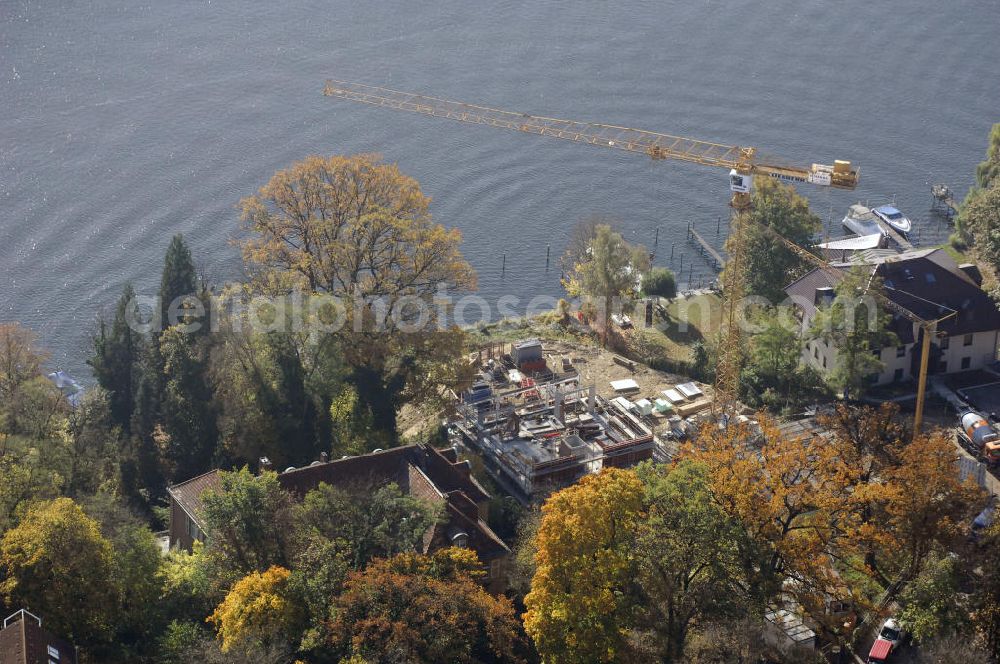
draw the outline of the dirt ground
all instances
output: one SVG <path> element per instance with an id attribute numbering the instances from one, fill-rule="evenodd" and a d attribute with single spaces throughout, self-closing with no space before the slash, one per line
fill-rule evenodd
<path id="1" fill-rule="evenodd" d="M 615 362 L 616 353 L 593 346 L 574 346 L 562 341 L 542 339 L 543 349 L 549 367 L 556 371 L 561 371 L 563 357 L 569 358 L 581 376 L 581 386 L 594 382 L 598 394 L 606 398 L 611 398 L 619 395 L 611 387 L 610 382 L 625 379 L 633 379 L 639 386 L 641 392 L 631 395 L 627 395 L 630 400 L 646 397 L 652 400 L 661 397 L 660 391 L 673 387 L 677 384 L 691 381 L 688 377 L 658 371 L 639 363 L 632 363 L 634 370 Z M 712 388 L 699 384 L 700 388 L 708 394 Z"/>

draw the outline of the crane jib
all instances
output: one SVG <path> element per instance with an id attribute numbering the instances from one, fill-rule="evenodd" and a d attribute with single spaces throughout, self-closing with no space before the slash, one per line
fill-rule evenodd
<path id="1" fill-rule="evenodd" d="M 810 181 L 805 177 L 799 176 L 795 176 L 783 173 L 770 172 L 768 173 L 769 177 L 777 179 L 788 182 L 805 182 Z"/>

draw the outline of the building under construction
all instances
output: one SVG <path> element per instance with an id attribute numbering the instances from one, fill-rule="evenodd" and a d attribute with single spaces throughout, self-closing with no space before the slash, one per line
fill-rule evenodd
<path id="1" fill-rule="evenodd" d="M 509 353 L 499 353 L 485 360 L 478 382 L 460 396 L 453 429 L 465 445 L 480 453 L 487 470 L 501 486 L 517 498 L 526 503 L 574 482 L 585 474 L 596 473 L 602 468 L 628 466 L 653 457 L 655 444 L 653 431 L 624 399 L 606 400 L 597 395 L 595 385 L 581 385 L 578 372 L 571 365 L 550 369 L 545 362 L 540 342 L 530 340 L 512 346 Z"/>

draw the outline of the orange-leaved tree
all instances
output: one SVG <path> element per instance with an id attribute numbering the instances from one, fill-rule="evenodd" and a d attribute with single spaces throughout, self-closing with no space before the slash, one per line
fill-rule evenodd
<path id="1" fill-rule="evenodd" d="M 844 535 L 852 529 L 856 518 L 851 489 L 856 484 L 857 470 L 840 459 L 835 446 L 818 437 L 785 435 L 767 416 L 759 417 L 759 431 L 749 424 L 732 424 L 725 429 L 705 427 L 684 454 L 708 467 L 714 500 L 741 524 L 747 536 L 741 558 L 751 591 L 762 593 L 766 601 L 789 596 L 811 614 L 818 624 L 834 633 L 841 631 L 842 616 L 828 615 L 825 608 L 834 599 L 857 605 L 865 603 L 865 596 L 844 580 L 839 571 L 852 566 L 852 548 Z"/>
<path id="2" fill-rule="evenodd" d="M 418 664 L 435 664 L 439 662 L 523 662 L 526 644 L 512 604 L 507 598 L 491 596 L 476 580 L 482 573 L 480 561 L 471 550 L 451 548 L 428 555 L 406 553 L 387 559 L 374 560 L 365 570 L 349 574 L 342 593 L 334 600 L 328 631 L 331 654 L 343 661 L 362 660 L 372 662 L 402 661 Z"/>

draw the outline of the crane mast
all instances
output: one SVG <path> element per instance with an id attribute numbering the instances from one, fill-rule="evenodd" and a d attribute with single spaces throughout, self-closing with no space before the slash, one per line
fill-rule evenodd
<path id="1" fill-rule="evenodd" d="M 728 145 L 609 124 L 591 123 L 532 115 L 363 84 L 329 79 L 325 82 L 324 95 L 376 106 L 454 120 L 461 122 L 502 128 L 607 148 L 643 154 L 654 160 L 678 160 L 729 170 L 733 219 L 730 234 L 733 250 L 723 276 L 723 315 L 716 375 L 715 400 L 716 412 L 726 412 L 736 400 L 743 355 L 742 336 L 738 318 L 745 287 L 745 231 L 751 205 L 751 189 L 753 176 L 773 177 L 788 182 L 800 182 L 845 189 L 855 189 L 861 173 L 848 161 L 835 161 L 832 166 L 814 163 L 807 167 L 787 165 L 762 157 L 754 147 Z"/>

